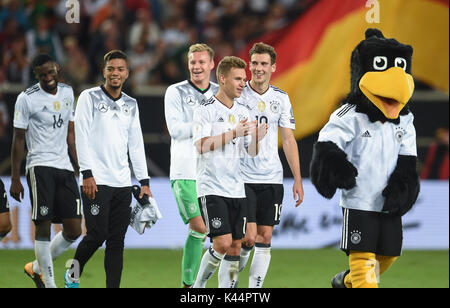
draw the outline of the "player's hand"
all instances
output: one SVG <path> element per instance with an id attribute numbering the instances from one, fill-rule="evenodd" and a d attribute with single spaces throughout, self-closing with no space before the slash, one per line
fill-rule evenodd
<path id="1" fill-rule="evenodd" d="M 267 133 L 268 131 L 268 125 L 265 123 L 263 123 L 255 127 L 252 131 L 251 135 L 259 141 L 263 139 Z"/>
<path id="2" fill-rule="evenodd" d="M 82 192 L 90 199 L 92 200 L 95 199 L 95 193 L 99 191 L 98 190 L 94 177 L 89 177 L 91 178 L 83 179 L 83 181 Z"/>
<path id="3" fill-rule="evenodd" d="M 139 197 L 140 198 L 141 198 L 145 195 L 147 195 L 147 197 L 153 197 L 150 189 L 149 186 L 148 186 L 145 185 L 141 187 L 141 191 Z"/>
<path id="4" fill-rule="evenodd" d="M 249 125 L 254 122 L 247 122 L 248 120 L 248 118 L 247 118 L 237 123 L 239 124 L 235 127 L 236 137 L 240 137 L 248 135 L 249 131 L 253 125 Z"/>
<path id="5" fill-rule="evenodd" d="M 296 205 L 294 206 L 298 207 L 303 201 L 304 193 L 302 182 L 301 180 L 295 180 L 293 186 L 293 197 L 296 202 Z"/>
<path id="6" fill-rule="evenodd" d="M 12 179 L 11 182 L 10 190 L 10 194 L 13 198 L 19 202 L 24 198 L 24 189 L 21 183 L 20 179 Z"/>

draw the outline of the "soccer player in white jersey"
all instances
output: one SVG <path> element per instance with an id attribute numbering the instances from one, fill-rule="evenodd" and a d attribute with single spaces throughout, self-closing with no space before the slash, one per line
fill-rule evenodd
<path id="1" fill-rule="evenodd" d="M 76 168 L 78 167 L 75 145 L 73 116 L 74 108 L 74 96 L 72 87 L 58 82 L 58 66 L 51 57 L 45 54 L 40 54 L 33 59 L 32 68 L 39 83 L 20 93 L 15 104 L 14 131 L 11 160 L 12 164 L 12 173 L 10 193 L 13 198 L 20 202 L 24 195 L 24 190 L 20 180 L 21 163 L 24 155 L 24 147 L 25 141 L 28 149 L 26 160 L 26 172 L 32 206 L 32 219 L 35 225 L 35 250 L 36 260 L 25 265 L 25 272 L 34 282 L 38 288 L 55 288 L 53 265 L 53 260 L 62 254 L 81 234 L 81 206 L 78 185 L 75 178 L 74 171 L 68 152 L 68 150 Z M 52 222 L 63 224 L 63 231 L 58 233 L 50 242 Z"/>
<path id="2" fill-rule="evenodd" d="M 9 205 L 3 181 L 0 178 L 0 243 L 4 237 L 9 233 L 12 227 L 10 222 Z"/>
<path id="3" fill-rule="evenodd" d="M 200 264 L 206 231 L 205 225 L 202 219 L 197 197 L 196 186 L 196 178 L 197 152 L 192 141 L 193 111 L 201 104 L 205 102 L 217 92 L 218 85 L 210 81 L 210 74 L 214 66 L 214 52 L 207 44 L 195 44 L 189 47 L 188 56 L 188 67 L 190 74 L 190 79 L 182 82 L 169 86 L 165 95 L 165 116 L 168 129 L 171 136 L 171 155 L 170 176 L 171 184 L 182 220 L 185 224 L 189 224 L 188 236 L 185 243 L 182 260 L 182 287 L 189 287 L 193 284 Z"/>
<path id="4" fill-rule="evenodd" d="M 194 287 L 204 288 L 207 282 L 220 264 L 219 275 L 219 288 L 232 288 L 237 281 L 240 249 L 245 232 L 247 209 L 244 184 L 240 168 L 240 158 L 245 150 L 254 157 L 258 153 L 259 141 L 267 134 L 267 124 L 262 124 L 258 128 L 255 121 L 249 121 L 248 109 L 233 100 L 240 96 L 245 86 L 246 74 L 245 70 L 246 64 L 242 59 L 235 57 L 224 57 L 217 67 L 217 79 L 219 83 L 219 92 L 207 102 L 199 106 L 194 112 L 194 143 L 199 153 L 197 169 L 197 193 L 201 206 L 202 216 L 206 225 L 208 234 L 212 241 L 212 246 L 204 253 Z"/>
<path id="5" fill-rule="evenodd" d="M 237 101 L 248 108 L 252 119 L 257 121 L 259 126 L 264 123 L 268 125 L 268 135 L 260 142 L 260 153 L 255 158 L 246 154 L 242 160 L 242 169 L 249 211 L 248 216 L 247 230 L 241 251 L 239 270 L 243 270 L 253 249 L 255 250 L 250 270 L 249 283 L 249 288 L 258 288 L 262 287 L 269 265 L 271 257 L 270 251 L 273 230 L 275 225 L 279 224 L 284 193 L 283 184 L 283 168 L 278 153 L 278 130 L 280 130 L 284 152 L 294 178 L 292 190 L 295 205 L 299 206 L 303 199 L 303 190 L 297 143 L 294 137 L 293 132 L 295 125 L 291 104 L 288 94 L 276 87 L 270 84 L 271 77 L 276 69 L 276 53 L 273 47 L 263 43 L 255 43 L 249 52 L 250 56 L 249 68 L 252 76 L 241 96 Z"/>
<path id="6" fill-rule="evenodd" d="M 106 287 L 111 288 L 119 288 L 121 279 L 123 263 L 124 238 L 130 221 L 132 194 L 131 172 L 128 159 L 129 156 L 136 179 L 141 183 L 140 199 L 145 195 L 151 197 L 144 145 L 140 122 L 138 105 L 135 99 L 122 92 L 122 87 L 129 75 L 127 64 L 127 55 L 123 52 L 116 49 L 107 53 L 104 57 L 103 67 L 104 85 L 85 90 L 80 94 L 77 104 L 75 115 L 75 133 L 80 169 L 80 182 L 82 186 L 82 201 L 87 233 L 77 248 L 71 269 L 66 271 L 65 278 L 66 287 L 71 288 L 78 287 L 80 277 L 87 262 L 96 251 L 106 241 L 105 259 Z"/>

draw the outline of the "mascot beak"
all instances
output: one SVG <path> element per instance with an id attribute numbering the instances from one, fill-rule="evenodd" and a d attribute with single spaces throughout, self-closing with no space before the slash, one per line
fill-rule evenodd
<path id="1" fill-rule="evenodd" d="M 394 119 L 398 118 L 400 112 L 408 102 L 412 95 L 414 90 L 414 81 L 412 76 L 399 67 L 392 67 L 387 70 L 378 72 L 372 71 L 366 73 L 360 80 L 359 86 L 364 95 L 389 119 Z"/>

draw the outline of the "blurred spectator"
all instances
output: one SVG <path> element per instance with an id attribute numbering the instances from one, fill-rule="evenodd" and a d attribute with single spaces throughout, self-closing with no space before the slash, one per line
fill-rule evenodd
<path id="1" fill-rule="evenodd" d="M 129 69 L 131 70 L 130 75 L 130 82 L 132 87 L 149 84 L 151 79 L 151 72 L 156 66 L 162 58 L 164 54 L 165 50 L 164 46 L 162 44 L 159 44 L 152 49 L 148 48 L 145 40 L 141 39 L 138 43 L 135 44 L 132 50 L 128 52 L 128 61 Z"/>
<path id="2" fill-rule="evenodd" d="M 430 146 L 426 156 L 425 163 L 422 170 L 421 175 L 421 179 L 432 179 L 449 180 L 449 132 L 448 128 L 439 128 L 436 132 L 435 140 Z"/>
<path id="3" fill-rule="evenodd" d="M 0 44 L 1 48 L 0 52 L 4 52 L 9 49 L 11 48 L 12 41 L 19 35 L 19 33 L 23 32 L 20 28 L 20 27 L 16 19 L 10 16 L 6 19 L 4 23 L 3 22 L 4 27 L 0 27 Z"/>
<path id="4" fill-rule="evenodd" d="M 22 6 L 21 5 L 19 0 L 2 0 L 0 6 L 0 29 L 2 29 L 6 20 L 12 18 L 25 30 L 28 30 L 29 26 L 28 19 Z"/>
<path id="5" fill-rule="evenodd" d="M 247 7 L 248 13 L 252 14 L 253 15 L 261 16 L 261 17 L 269 11 L 270 5 L 270 0 L 247 0 Z"/>
<path id="6" fill-rule="evenodd" d="M 36 27 L 29 30 L 26 34 L 27 48 L 28 50 L 27 55 L 30 60 L 39 53 L 46 53 L 53 57 L 58 63 L 64 62 L 64 54 L 62 49 L 62 45 L 59 36 L 50 27 L 48 18 L 43 15 L 39 15 L 36 20 Z"/>
<path id="7" fill-rule="evenodd" d="M 129 38 L 129 46 L 132 48 L 140 41 L 143 34 L 145 39 L 146 44 L 154 46 L 156 45 L 160 38 L 160 30 L 158 25 L 154 22 L 152 20 L 150 13 L 147 9 L 139 9 L 136 13 L 136 22 L 132 24 L 130 31 Z"/>
<path id="8" fill-rule="evenodd" d="M 108 2 L 98 9 L 92 17 L 91 21 L 90 30 L 91 33 L 94 33 L 98 31 L 103 23 L 107 20 L 113 20 L 117 27 L 121 29 L 123 25 L 122 25 L 124 17 L 124 8 L 121 0 L 108 0 Z"/>
<path id="9" fill-rule="evenodd" d="M 26 43 L 25 39 L 23 35 L 18 35 L 11 43 L 10 49 L 6 50 L 3 55 L 2 61 L 2 65 L 5 69 L 6 78 L 8 82 L 15 83 L 20 83 L 25 85 L 29 85 L 29 81 L 30 71 L 29 62 L 27 58 L 27 52 Z"/>
<path id="10" fill-rule="evenodd" d="M 8 109 L 6 103 L 3 99 L 3 95 L 0 91 L 0 141 L 6 140 L 7 136 L 6 131 L 8 127 L 9 123 L 9 116 Z"/>
<path id="11" fill-rule="evenodd" d="M 177 16 L 173 16 L 165 22 L 163 31 L 162 35 L 162 39 L 167 45 L 169 53 L 173 54 L 180 48 L 186 47 L 189 43 L 188 23 L 183 17 Z"/>
<path id="12" fill-rule="evenodd" d="M 288 21 L 286 17 L 286 10 L 284 6 L 279 3 L 274 3 L 271 7 L 268 15 L 264 22 L 264 30 L 267 31 L 273 31 L 278 30 L 285 26 L 288 22 Z"/>
<path id="13" fill-rule="evenodd" d="M 62 65 L 62 73 L 64 80 L 74 88 L 76 93 L 80 85 L 87 83 L 89 74 L 90 72 L 89 63 L 84 53 L 80 47 L 77 40 L 74 36 L 69 36 L 64 39 L 64 48 L 66 55 L 66 61 Z"/>
<path id="14" fill-rule="evenodd" d="M 8 80 L 12 82 L 26 83 L 33 78 L 31 71 L 26 78 L 23 73 L 29 70 L 29 61 L 37 52 L 46 52 L 53 56 L 63 66 L 65 79 L 75 87 L 82 83 L 96 83 L 103 54 L 112 49 L 128 50 L 135 58 L 131 63 L 136 74 L 130 84 L 158 84 L 186 78 L 183 64 L 186 48 L 193 43 L 204 42 L 218 50 L 217 59 L 229 54 L 236 54 L 251 40 L 268 31 L 281 28 L 316 0 L 247 0 L 243 1 L 225 0 L 80 0 L 80 23 L 67 23 L 65 19 L 67 11 L 67 0 L 0 0 L 0 82 Z M 25 42 L 16 38 L 25 31 Z M 20 56 L 25 50 L 28 61 L 24 66 L 24 57 Z M 160 57 L 164 57 L 165 62 L 155 64 Z"/>

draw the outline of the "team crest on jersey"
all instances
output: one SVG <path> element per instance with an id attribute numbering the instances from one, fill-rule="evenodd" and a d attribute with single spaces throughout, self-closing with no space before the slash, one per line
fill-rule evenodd
<path id="1" fill-rule="evenodd" d="M 271 103 L 270 101 L 270 110 L 274 113 L 276 114 L 280 112 L 280 103 L 276 101 L 272 101 Z"/>
<path id="2" fill-rule="evenodd" d="M 234 115 L 232 114 L 230 114 L 229 117 L 228 122 L 233 125 L 237 124 L 236 123 L 236 119 Z"/>
<path id="3" fill-rule="evenodd" d="M 361 237 L 361 232 L 357 231 L 358 230 L 353 230 L 351 233 L 350 239 L 352 243 L 356 245 L 360 243 L 362 238 Z"/>
<path id="4" fill-rule="evenodd" d="M 99 206 L 95 204 L 91 205 L 91 213 L 94 217 L 95 216 L 99 214 Z"/>
<path id="5" fill-rule="evenodd" d="M 211 223 L 213 228 L 218 229 L 221 227 L 222 223 L 220 218 L 214 218 L 212 219 L 212 223 Z"/>
<path id="6" fill-rule="evenodd" d="M 40 212 L 41 216 L 46 216 L 48 213 L 48 209 L 49 211 L 48 207 L 44 206 L 41 206 L 40 208 Z"/>
<path id="7" fill-rule="evenodd" d="M 190 106 L 195 106 L 197 103 L 197 101 L 194 95 L 186 95 L 188 96 L 184 97 L 184 102 Z"/>
<path id="8" fill-rule="evenodd" d="M 54 110 L 58 112 L 60 110 L 61 106 L 61 105 L 58 101 L 54 101 L 56 102 L 53 102 L 53 106 Z"/>
<path id="9" fill-rule="evenodd" d="M 71 105 L 70 103 L 70 99 L 68 98 L 64 98 L 63 101 L 63 107 L 66 109 L 70 109 Z"/>
<path id="10" fill-rule="evenodd" d="M 123 115 L 129 116 L 130 114 L 130 106 L 129 106 L 125 104 L 125 105 L 122 106 L 122 112 L 125 114 Z"/>
<path id="11" fill-rule="evenodd" d="M 395 137 L 397 141 L 397 142 L 401 143 L 403 139 L 403 137 L 405 134 L 406 133 L 404 129 L 400 127 L 397 127 L 395 133 Z"/>
<path id="12" fill-rule="evenodd" d="M 264 101 L 259 101 L 257 104 L 257 108 L 259 112 L 264 112 L 266 109 L 266 105 Z"/>
<path id="13" fill-rule="evenodd" d="M 105 113 L 108 111 L 108 105 L 106 103 L 102 102 L 98 104 L 97 108 L 100 112 Z"/>

